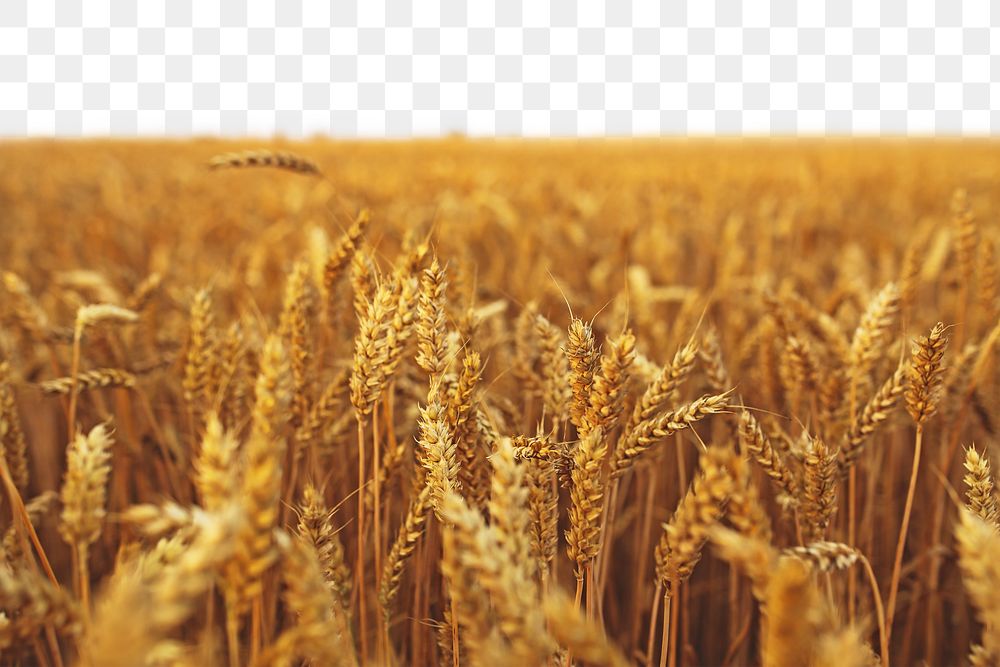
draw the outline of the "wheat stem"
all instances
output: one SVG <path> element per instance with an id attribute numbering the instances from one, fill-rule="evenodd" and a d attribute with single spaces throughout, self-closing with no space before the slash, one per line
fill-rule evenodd
<path id="1" fill-rule="evenodd" d="M 237 611 L 235 603 L 226 603 L 226 628 L 227 650 L 229 663 L 229 667 L 240 667 L 239 623 L 239 615 Z"/>
<path id="2" fill-rule="evenodd" d="M 380 449 L 378 423 L 378 400 L 373 404 L 371 417 L 372 423 L 373 471 L 373 490 L 374 494 L 373 521 L 374 537 L 373 541 L 374 551 L 374 570 L 377 574 L 382 572 L 381 535 L 381 503 L 380 482 L 378 472 L 380 468 Z M 376 662 L 382 665 L 384 661 L 383 648 L 386 642 L 382 638 L 387 631 L 387 624 L 383 622 L 383 615 L 376 613 L 376 631 L 377 635 L 376 650 Z M 363 497 L 364 493 L 360 493 L 359 498 Z"/>
<path id="3" fill-rule="evenodd" d="M 886 611 L 886 620 L 888 639 L 891 639 L 895 614 L 896 603 L 901 573 L 903 556 L 916 486 L 921 454 L 923 435 L 923 424 L 918 424 L 916 430 L 913 461 L 902 521 L 897 542 Z"/>
<path id="4" fill-rule="evenodd" d="M 368 658 L 368 649 L 365 580 L 365 523 L 364 490 L 366 485 L 364 427 L 363 418 L 359 413 L 357 420 L 358 472 L 357 525 L 357 544 L 355 568 L 355 587 L 358 597 L 358 617 L 362 664 L 367 664 Z"/>
<path id="5" fill-rule="evenodd" d="M 659 608 L 662 600 L 666 599 L 663 595 L 663 586 L 661 582 L 657 580 L 652 600 L 649 624 L 648 626 L 647 641 L 645 657 L 645 663 L 647 667 L 651 667 L 653 658 L 653 653 L 655 637 L 656 622 L 658 618 Z"/>
<path id="6" fill-rule="evenodd" d="M 886 624 L 886 617 L 876 576 L 869 560 L 863 554 L 859 554 L 859 560 L 861 561 L 870 585 L 873 602 L 875 607 L 878 626 L 880 646 L 880 659 L 882 667 L 889 667 L 889 651 L 890 651 L 888 630 Z"/>
<path id="7" fill-rule="evenodd" d="M 452 598 L 450 602 L 451 628 L 452 649 L 453 657 L 453 667 L 460 667 L 460 663 L 459 621 L 457 608 L 455 600 Z"/>
<path id="8" fill-rule="evenodd" d="M 659 663 L 659 667 L 666 667 L 669 657 L 672 664 L 673 656 L 671 640 L 672 639 L 674 630 L 671 626 L 672 616 L 676 610 L 676 606 L 672 602 L 673 596 L 668 592 L 664 592 L 663 599 L 664 610 L 662 623 L 661 636 L 661 650 Z M 676 592 L 676 586 L 674 588 Z"/>
<path id="9" fill-rule="evenodd" d="M 78 383 L 78 378 L 80 362 L 80 352 L 83 327 L 79 322 L 74 330 L 72 348 L 72 356 L 70 372 L 71 383 L 70 390 L 70 399 L 68 419 L 68 435 L 71 440 L 75 434 L 79 390 Z"/>

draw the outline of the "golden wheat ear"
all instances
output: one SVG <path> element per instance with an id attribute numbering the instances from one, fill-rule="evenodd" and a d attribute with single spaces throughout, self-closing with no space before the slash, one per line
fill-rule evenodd
<path id="1" fill-rule="evenodd" d="M 322 171 L 315 162 L 299 155 L 288 152 L 270 151 L 271 150 L 250 150 L 220 154 L 213 157 L 208 161 L 208 167 L 213 170 L 228 169 L 241 169 L 257 167 L 270 167 L 301 174 L 322 175 Z"/>

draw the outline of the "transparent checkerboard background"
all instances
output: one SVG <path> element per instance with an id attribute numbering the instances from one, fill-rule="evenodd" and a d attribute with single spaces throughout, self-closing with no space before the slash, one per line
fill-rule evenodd
<path id="1" fill-rule="evenodd" d="M 985 134 L 1000 131 L 1000 60 L 992 51 L 1000 45 L 1000 7 L 995 0 L 801 0 L 605 0 L 171 0 L 0 0 L 0 135 L 269 134 L 398 137 L 461 133 L 491 136 L 714 134 Z"/>

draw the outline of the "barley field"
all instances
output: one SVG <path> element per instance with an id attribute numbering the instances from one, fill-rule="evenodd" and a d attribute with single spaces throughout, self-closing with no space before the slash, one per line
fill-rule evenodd
<path id="1" fill-rule="evenodd" d="M 1000 144 L 986 141 L 725 141 L 481 142 L 452 139 L 401 143 L 271 142 L 9 142 L 0 146 L 0 549 L 0 664 L 88 667 L 291 665 L 571 665 L 738 666 L 994 665 L 1000 663 L 1000 511 L 990 462 L 1000 462 L 997 439 L 1000 319 Z"/>

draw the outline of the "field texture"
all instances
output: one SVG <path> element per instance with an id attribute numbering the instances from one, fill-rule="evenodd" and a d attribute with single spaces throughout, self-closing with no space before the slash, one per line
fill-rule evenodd
<path id="1" fill-rule="evenodd" d="M 1000 513 L 990 461 L 1000 461 L 997 445 L 1000 321 L 1000 144 L 871 142 L 481 143 L 453 140 L 399 144 L 9 143 L 0 147 L 0 664 L 105 667 L 188 665 L 765 665 L 774 667 L 997 664 L 1000 659 Z"/>

